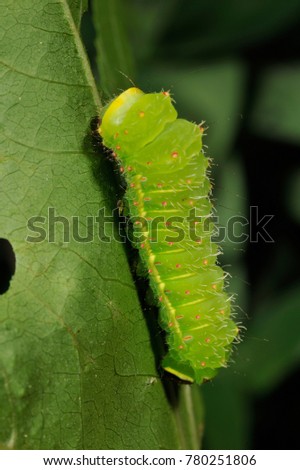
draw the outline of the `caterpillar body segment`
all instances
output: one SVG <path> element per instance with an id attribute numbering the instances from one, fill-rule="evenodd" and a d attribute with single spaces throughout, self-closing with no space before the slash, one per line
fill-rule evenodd
<path id="1" fill-rule="evenodd" d="M 161 326 L 167 331 L 168 352 L 162 363 L 164 369 L 183 380 L 200 383 L 213 377 L 220 367 L 226 367 L 232 343 L 238 334 L 238 328 L 231 318 L 230 299 L 224 288 L 224 271 L 217 264 L 218 246 L 211 240 L 214 228 L 211 221 L 212 205 L 209 196 L 211 185 L 206 173 L 209 162 L 202 152 L 202 128 L 195 124 L 178 118 L 169 93 L 165 92 L 145 94 L 137 88 L 130 88 L 114 100 L 105 110 L 99 130 L 104 145 L 113 151 L 127 182 L 126 201 L 137 235 L 135 243 L 149 276 L 151 287 L 159 303 Z"/>

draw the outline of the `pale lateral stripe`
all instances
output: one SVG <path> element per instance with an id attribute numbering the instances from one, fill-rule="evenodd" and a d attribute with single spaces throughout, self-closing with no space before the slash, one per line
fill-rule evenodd
<path id="1" fill-rule="evenodd" d="M 208 324 L 203 324 L 205 325 L 196 326 L 198 327 L 191 328 L 191 331 L 202 329 L 208 327 L 212 325 Z"/>
<path id="2" fill-rule="evenodd" d="M 149 209 L 149 214 L 156 213 L 175 213 L 173 212 L 177 213 L 182 211 L 182 209 L 180 208 L 176 209 L 168 209 L 156 210 L 152 210 L 150 211 Z"/>
<path id="3" fill-rule="evenodd" d="M 166 190 L 160 189 L 156 190 L 150 190 L 149 193 L 174 193 L 175 189 L 168 189 Z M 186 191 L 185 189 L 176 189 L 176 192 L 181 192 Z"/>
<path id="4" fill-rule="evenodd" d="M 187 273 L 189 274 L 185 274 L 169 278 L 165 279 L 165 281 L 170 281 L 178 279 L 188 278 L 193 276 L 196 274 L 192 273 Z"/>
<path id="5" fill-rule="evenodd" d="M 191 305 L 195 305 L 195 304 L 203 302 L 206 299 L 197 299 L 197 300 L 185 303 L 175 307 L 178 309 L 182 308 L 180 307 L 185 307 Z"/>
<path id="6" fill-rule="evenodd" d="M 167 254 L 180 253 L 185 251 L 185 249 L 176 249 L 178 250 L 173 250 L 158 252 L 156 254 L 157 256 L 165 254 Z"/>

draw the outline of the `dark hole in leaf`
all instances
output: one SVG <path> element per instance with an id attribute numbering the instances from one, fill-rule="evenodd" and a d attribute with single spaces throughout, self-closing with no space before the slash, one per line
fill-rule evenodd
<path id="1" fill-rule="evenodd" d="M 10 285 L 10 281 L 15 272 L 16 260 L 14 252 L 12 246 L 8 240 L 0 237 L 0 295 L 1 295 L 8 291 Z"/>

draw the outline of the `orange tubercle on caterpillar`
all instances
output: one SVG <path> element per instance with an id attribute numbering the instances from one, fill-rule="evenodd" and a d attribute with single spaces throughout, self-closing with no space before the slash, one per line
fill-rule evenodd
<path id="1" fill-rule="evenodd" d="M 185 341 L 189 341 L 194 338 L 190 335 L 187 336 L 186 336 L 182 339 Z"/>

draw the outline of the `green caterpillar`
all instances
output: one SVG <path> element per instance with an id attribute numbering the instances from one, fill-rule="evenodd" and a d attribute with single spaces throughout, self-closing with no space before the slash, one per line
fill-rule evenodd
<path id="1" fill-rule="evenodd" d="M 139 236 L 135 242 L 141 258 L 149 273 L 150 285 L 159 303 L 161 327 L 167 332 L 168 352 L 162 363 L 163 369 L 186 381 L 200 383 L 215 376 L 218 368 L 226 366 L 232 343 L 238 334 L 237 326 L 230 317 L 230 300 L 224 289 L 224 273 L 221 267 L 216 265 L 218 246 L 211 241 L 214 227 L 211 221 L 212 205 L 209 198 L 211 185 L 206 172 L 209 162 L 201 151 L 203 129 L 198 125 L 179 118 L 168 92 L 145 94 L 137 88 L 130 88 L 113 100 L 104 110 L 98 131 L 105 147 L 110 148 L 118 162 L 127 184 L 125 199 Z"/>

